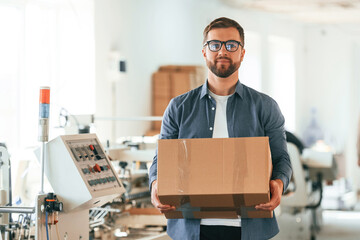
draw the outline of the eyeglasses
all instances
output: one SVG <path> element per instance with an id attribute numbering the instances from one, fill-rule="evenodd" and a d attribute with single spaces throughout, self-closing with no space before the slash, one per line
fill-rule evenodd
<path id="1" fill-rule="evenodd" d="M 225 46 L 226 50 L 230 52 L 236 52 L 240 44 L 241 47 L 243 47 L 242 43 L 238 41 L 234 40 L 223 41 L 215 40 L 209 40 L 211 41 L 207 41 L 203 46 L 204 48 L 207 44 L 210 51 L 215 52 L 219 51 L 222 47 L 223 44 L 225 44 Z"/>

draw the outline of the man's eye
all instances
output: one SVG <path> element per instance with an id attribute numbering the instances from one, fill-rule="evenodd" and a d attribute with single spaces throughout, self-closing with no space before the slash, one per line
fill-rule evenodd
<path id="1" fill-rule="evenodd" d="M 220 46 L 220 44 L 218 43 L 213 43 L 212 45 L 211 43 L 211 48 L 214 49 L 218 49 Z"/>

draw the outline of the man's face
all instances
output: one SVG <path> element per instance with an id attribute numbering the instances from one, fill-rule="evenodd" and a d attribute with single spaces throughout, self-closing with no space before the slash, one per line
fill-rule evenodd
<path id="1" fill-rule="evenodd" d="M 245 50 L 241 46 L 234 52 L 228 52 L 223 44 L 220 50 L 216 52 L 210 51 L 207 44 L 202 50 L 204 58 L 208 67 L 215 76 L 222 78 L 226 78 L 230 76 L 239 69 L 245 53 Z M 208 32 L 207 41 L 214 40 L 224 41 L 233 40 L 239 41 L 241 42 L 239 33 L 236 28 L 230 27 L 232 28 L 219 28 L 213 29 Z"/>

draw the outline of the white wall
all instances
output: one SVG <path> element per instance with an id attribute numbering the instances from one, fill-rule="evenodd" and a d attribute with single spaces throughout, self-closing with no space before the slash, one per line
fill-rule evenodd
<path id="1" fill-rule="evenodd" d="M 310 107 L 317 107 L 319 120 L 328 140 L 335 146 L 336 150 L 345 152 L 347 159 L 346 168 L 352 179 L 356 179 L 355 155 L 355 125 L 359 111 L 359 80 L 360 74 L 356 67 L 360 62 L 360 49 L 357 38 L 349 31 L 337 26 L 307 25 L 260 12 L 244 11 L 227 6 L 217 0 L 154 0 L 150 1 L 144 0 L 131 1 L 127 0 L 103 0 L 95 2 L 96 77 L 96 89 L 97 93 L 96 112 L 98 116 L 111 116 L 111 84 L 107 79 L 107 60 L 110 50 L 117 50 L 127 59 L 128 69 L 126 77 L 116 85 L 117 116 L 147 116 L 151 114 L 151 75 L 162 64 L 204 64 L 201 53 L 202 31 L 209 22 L 217 17 L 226 16 L 235 19 L 244 27 L 246 40 L 246 31 L 261 33 L 262 73 L 262 87 L 264 92 L 272 95 L 269 77 L 269 62 L 268 35 L 275 35 L 289 38 L 294 40 L 296 51 L 296 134 L 301 137 L 310 117 Z M 118 122 L 115 136 L 142 135 L 149 127 L 149 123 L 135 122 Z M 102 139 L 111 139 L 111 122 L 97 122 L 98 132 Z"/>
<path id="2" fill-rule="evenodd" d="M 154 0 L 150 1 L 142 0 L 133 1 L 119 0 L 104 0 L 95 2 L 95 31 L 96 53 L 96 85 L 97 97 L 96 110 L 97 116 L 111 116 L 111 84 L 108 80 L 107 73 L 108 56 L 111 50 L 117 50 L 127 59 L 128 71 L 123 81 L 116 84 L 117 116 L 147 116 L 151 114 L 151 74 L 156 71 L 159 66 L 165 64 L 204 64 L 201 53 L 202 45 L 202 32 L 206 25 L 216 17 L 225 16 L 235 19 L 244 27 L 246 36 L 246 31 L 260 32 L 264 43 L 263 55 L 265 59 L 267 55 L 267 36 L 270 34 L 290 37 L 297 41 L 301 25 L 287 20 L 282 20 L 266 14 L 248 11 L 243 11 L 227 6 L 216 0 L 201 0 L 197 1 L 187 0 Z M 116 128 L 116 136 L 141 135 L 150 127 L 149 123 L 135 122 L 118 122 Z M 99 134 L 102 138 L 107 139 L 111 138 L 111 123 L 98 121 L 97 126 Z M 262 84 L 265 92 L 271 94 L 266 71 L 266 61 L 263 65 L 264 71 Z"/>
<path id="3" fill-rule="evenodd" d="M 305 27 L 304 34 L 305 50 L 304 65 L 304 74 L 303 78 L 298 79 L 298 98 L 299 104 L 297 109 L 298 117 L 298 130 L 301 134 L 307 125 L 311 107 L 316 107 L 319 122 L 325 134 L 325 140 L 333 146 L 337 152 L 344 152 L 346 161 L 345 168 L 347 176 L 356 184 L 360 187 L 359 169 L 356 163 L 356 142 L 357 122 L 359 115 L 359 104 L 360 100 L 359 95 L 360 91 L 359 84 L 360 76 L 359 71 L 360 57 L 359 40 L 353 30 L 355 26 L 345 25 L 336 25 L 330 26 L 310 25 Z"/>

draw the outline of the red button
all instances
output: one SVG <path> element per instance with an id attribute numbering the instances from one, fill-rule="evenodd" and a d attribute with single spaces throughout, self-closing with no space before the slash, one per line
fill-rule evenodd
<path id="1" fill-rule="evenodd" d="M 94 146 L 92 145 L 89 146 L 89 147 L 91 150 L 92 152 L 94 150 Z"/>
<path id="2" fill-rule="evenodd" d="M 95 172 L 101 172 L 101 169 L 99 165 L 97 163 L 93 168 Z"/>

